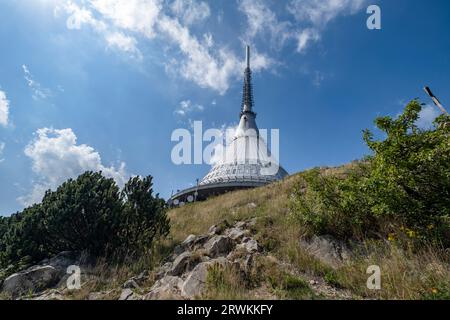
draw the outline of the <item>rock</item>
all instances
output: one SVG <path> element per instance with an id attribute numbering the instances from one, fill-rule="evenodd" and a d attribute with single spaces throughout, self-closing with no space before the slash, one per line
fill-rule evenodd
<path id="1" fill-rule="evenodd" d="M 188 236 L 181 244 L 182 247 L 186 248 L 190 247 L 190 245 L 194 243 L 197 237 L 194 235 L 192 234 Z"/>
<path id="2" fill-rule="evenodd" d="M 67 251 L 60 253 L 53 257 L 49 259 L 46 259 L 40 262 L 39 265 L 46 265 L 53 266 L 55 269 L 63 271 L 64 271 L 65 274 L 67 268 L 71 265 L 79 265 L 80 263 L 80 257 L 79 253 L 78 253 Z"/>
<path id="3" fill-rule="evenodd" d="M 247 252 L 251 253 L 255 253 L 263 251 L 262 250 L 262 248 L 257 241 L 253 239 L 250 239 L 245 242 L 240 244 L 238 247 L 241 248 L 243 248 L 248 251 Z"/>
<path id="4" fill-rule="evenodd" d="M 231 264 L 226 258 L 221 257 L 207 262 L 203 262 L 197 265 L 192 272 L 191 272 L 182 286 L 181 293 L 182 296 L 190 299 L 201 296 L 205 288 L 208 272 L 211 267 L 218 264 L 224 267 Z"/>
<path id="5" fill-rule="evenodd" d="M 250 272 L 253 264 L 253 255 L 247 255 L 247 256 L 244 261 L 243 264 L 243 268 L 245 272 Z"/>
<path id="6" fill-rule="evenodd" d="M 114 290 L 109 290 L 111 291 L 106 291 L 96 292 L 90 293 L 87 299 L 88 300 L 109 300 L 111 295 L 113 291 Z"/>
<path id="7" fill-rule="evenodd" d="M 253 209 L 257 207 L 257 205 L 253 202 L 249 203 L 247 205 L 248 208 Z"/>
<path id="8" fill-rule="evenodd" d="M 190 252 L 184 252 L 175 259 L 173 263 L 172 267 L 168 274 L 173 276 L 177 276 L 187 271 L 189 271 L 193 269 L 198 262 L 200 262 L 200 257 L 198 254 L 194 254 Z"/>
<path id="9" fill-rule="evenodd" d="M 171 262 L 167 262 L 161 267 L 160 268 L 156 275 L 156 278 L 157 280 L 163 278 L 172 268 L 172 264 Z"/>
<path id="10" fill-rule="evenodd" d="M 144 296 L 144 300 L 155 300 L 176 299 L 181 299 L 180 291 L 183 284 L 183 280 L 179 277 L 171 276 L 165 276 L 165 277 L 157 281 L 151 288 L 149 293 Z"/>
<path id="11" fill-rule="evenodd" d="M 212 257 L 216 257 L 220 255 L 225 255 L 229 253 L 232 249 L 233 247 L 233 242 L 229 237 L 220 235 L 212 238 L 206 243 L 204 247 L 206 250 L 208 256 Z"/>
<path id="12" fill-rule="evenodd" d="M 58 301 L 65 300 L 64 295 L 63 297 L 62 293 L 57 290 L 50 290 L 48 291 L 43 293 L 39 295 L 32 297 L 31 300 L 43 300 Z"/>
<path id="13" fill-rule="evenodd" d="M 127 288 L 128 289 L 124 289 L 121 294 L 119 300 L 133 300 L 134 293 L 131 289 Z"/>
<path id="14" fill-rule="evenodd" d="M 142 272 L 137 276 L 130 279 L 131 280 L 135 281 L 135 283 L 139 286 L 141 286 L 147 279 L 148 281 L 149 276 L 149 272 L 146 270 L 145 270 Z"/>
<path id="15" fill-rule="evenodd" d="M 246 222 L 244 221 L 240 221 L 235 224 L 235 228 L 241 229 L 246 228 Z"/>
<path id="16" fill-rule="evenodd" d="M 218 224 L 213 226 L 209 229 L 208 234 L 213 235 L 220 235 L 225 230 L 230 227 L 230 224 L 225 220 L 224 220 Z"/>
<path id="17" fill-rule="evenodd" d="M 339 266 L 344 260 L 348 259 L 350 255 L 350 251 L 344 242 L 336 240 L 336 239 L 330 236 L 314 236 L 308 240 L 302 239 L 299 244 L 309 253 L 318 259 L 334 267 Z"/>
<path id="18" fill-rule="evenodd" d="M 227 236 L 233 240 L 236 241 L 240 241 L 245 235 L 245 231 L 239 228 L 235 227 L 235 228 L 228 229 L 225 234 Z"/>
<path id="19" fill-rule="evenodd" d="M 9 276 L 4 282 L 1 291 L 14 298 L 26 294 L 40 292 L 57 284 L 61 275 L 60 271 L 54 267 L 49 265 L 43 266 L 34 266 L 24 271 Z"/>
<path id="20" fill-rule="evenodd" d="M 256 217 L 251 219 L 250 219 L 247 224 L 249 228 L 250 227 L 254 227 L 255 226 L 257 222 L 257 218 Z"/>
<path id="21" fill-rule="evenodd" d="M 139 286 L 137 282 L 133 279 L 130 279 L 124 283 L 123 288 L 126 289 L 135 289 L 139 288 Z"/>

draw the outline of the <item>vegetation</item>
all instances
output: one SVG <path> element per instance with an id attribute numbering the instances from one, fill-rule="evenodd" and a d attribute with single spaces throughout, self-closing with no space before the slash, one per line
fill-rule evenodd
<path id="1" fill-rule="evenodd" d="M 169 230 L 169 221 L 166 215 L 165 201 L 153 195 L 152 184 L 152 177 L 141 178 L 137 177 L 131 178 L 121 192 L 113 179 L 107 179 L 100 173 L 86 172 L 74 180 L 70 179 L 59 187 L 55 192 L 47 191 L 41 203 L 30 207 L 21 212 L 0 220 L 0 269 L 3 269 L 3 277 L 12 272 L 23 267 L 64 251 L 85 251 L 96 257 L 110 257 L 119 258 L 137 256 L 141 255 L 150 249 L 155 239 L 168 234 Z"/>
<path id="2" fill-rule="evenodd" d="M 340 238 L 388 238 L 392 241 L 414 240 L 421 243 L 432 242 L 446 246 L 450 245 L 450 134 L 449 117 L 444 115 L 438 118 L 433 129 L 421 130 L 415 124 L 421 110 L 420 102 L 413 100 L 406 108 L 403 114 L 396 119 L 388 117 L 377 118 L 375 122 L 378 128 L 383 131 L 386 138 L 380 141 L 374 141 L 372 132 L 365 130 L 364 139 L 374 154 L 364 161 L 356 164 L 345 172 L 344 176 L 334 175 L 324 175 L 318 170 L 313 170 L 304 175 L 307 188 L 301 184 L 296 188 L 292 207 L 293 215 L 314 234 L 331 234 Z"/>
<path id="3" fill-rule="evenodd" d="M 398 299 L 447 299 L 450 295 L 450 257 L 448 249 L 450 241 L 448 219 L 450 205 L 449 170 L 450 161 L 448 116 L 442 116 L 436 120 L 435 128 L 420 131 L 414 124 L 421 107 L 417 101 L 412 101 L 398 119 L 380 118 L 376 122 L 387 138 L 375 142 L 368 131 L 364 136 L 373 152 L 371 157 L 337 168 L 317 168 L 291 176 L 283 181 L 258 189 L 238 191 L 168 211 L 171 222 L 170 243 L 179 243 L 189 235 L 206 233 L 209 227 L 226 219 L 231 223 L 255 217 L 258 222 L 254 229 L 257 239 L 264 247 L 268 255 L 290 266 L 290 270 L 281 271 L 272 265 L 269 259 L 258 264 L 256 275 L 252 275 L 253 288 L 246 282 L 229 282 L 237 287 L 224 292 L 245 292 L 245 298 L 260 297 L 256 288 L 266 288 L 264 297 L 295 298 L 316 298 L 302 284 L 301 279 L 320 278 L 335 289 L 348 291 L 353 298 Z M 353 251 L 353 256 L 340 266 L 332 266 L 316 258 L 299 245 L 299 239 L 313 235 L 328 234 L 340 239 L 356 242 L 362 250 Z M 367 290 L 367 266 L 379 265 L 382 271 L 382 290 Z M 223 290 L 218 293 L 212 284 L 208 298 L 223 297 Z M 426 197 L 415 197 L 414 192 L 425 192 Z M 215 288 L 224 288 L 220 281 Z M 395 201 L 389 200 L 392 195 Z"/>
<path id="4" fill-rule="evenodd" d="M 253 229 L 254 237 L 264 248 L 265 254 L 257 258 L 251 271 L 244 276 L 232 267 L 215 267 L 208 271 L 206 299 L 314 299 L 319 298 L 430 299 L 450 299 L 450 293 L 450 211 L 450 152 L 449 117 L 443 115 L 437 119 L 434 128 L 423 130 L 415 126 L 421 107 L 419 101 L 412 101 L 397 119 L 386 117 L 377 119 L 376 123 L 384 138 L 376 141 L 368 130 L 364 132 L 364 139 L 372 151 L 371 157 L 336 168 L 318 168 L 297 174 L 262 188 L 233 192 L 202 202 L 194 203 L 166 212 L 163 201 L 152 194 L 151 178 L 132 178 L 121 192 L 113 181 L 95 173 L 87 173 L 62 185 L 57 191 L 47 193 L 43 202 L 8 218 L 0 218 L 0 269 L 12 265 L 16 268 L 63 250 L 87 250 L 105 257 L 118 253 L 122 256 L 135 256 L 134 263 L 111 262 L 108 257 L 101 261 L 91 273 L 100 275 L 83 286 L 82 292 L 73 293 L 75 298 L 84 298 L 94 291 L 111 290 L 111 298 L 117 298 L 124 280 L 146 269 L 151 273 L 171 249 L 191 234 L 205 234 L 211 226 L 226 220 L 231 223 L 257 217 L 257 222 Z M 300 240 L 309 236 L 326 234 L 358 246 L 342 264 L 332 265 L 314 256 L 300 244 Z M 366 285 L 368 276 L 366 272 L 369 265 L 378 265 L 382 273 L 382 290 L 369 290 Z M 323 290 L 312 287 L 318 279 Z M 150 275 L 147 288 L 153 283 Z M 151 249 L 152 255 L 143 254 Z M 334 290 L 327 292 L 326 285 Z"/>

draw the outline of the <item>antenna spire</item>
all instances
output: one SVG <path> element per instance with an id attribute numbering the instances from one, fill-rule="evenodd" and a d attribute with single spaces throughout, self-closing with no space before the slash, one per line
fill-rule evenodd
<path id="1" fill-rule="evenodd" d="M 246 64 L 247 68 L 250 68 L 250 47 L 248 44 L 246 47 Z"/>
<path id="2" fill-rule="evenodd" d="M 246 47 L 246 67 L 244 75 L 244 82 L 243 91 L 242 106 L 241 117 L 243 113 L 253 113 L 252 108 L 253 110 L 253 91 L 251 78 L 252 78 L 250 66 L 250 47 L 248 44 Z"/>

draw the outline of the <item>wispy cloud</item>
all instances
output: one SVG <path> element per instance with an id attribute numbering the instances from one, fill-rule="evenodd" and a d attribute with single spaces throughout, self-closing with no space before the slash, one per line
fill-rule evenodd
<path id="1" fill-rule="evenodd" d="M 9 102 L 7 99 L 6 94 L 5 92 L 0 90 L 0 125 L 5 127 L 8 125 L 9 121 Z"/>
<path id="2" fill-rule="evenodd" d="M 183 100 L 185 101 L 181 101 L 178 107 L 175 111 L 175 115 L 176 114 L 180 116 L 185 116 L 193 112 L 200 112 L 204 110 L 204 106 L 199 104 L 193 103 L 192 104 L 191 100 Z"/>
<path id="3" fill-rule="evenodd" d="M 22 67 L 24 73 L 24 77 L 27 82 L 28 85 L 32 91 L 32 95 L 33 99 L 38 100 L 43 100 L 48 98 L 52 96 L 53 95 L 51 90 L 46 88 L 42 87 L 40 83 L 34 79 L 34 77 L 27 66 L 27 65 L 23 64 Z"/>
<path id="4" fill-rule="evenodd" d="M 239 0 L 239 9 L 246 15 L 248 27 L 246 35 L 247 39 L 252 39 L 258 36 L 268 36 L 272 47 L 279 49 L 290 40 L 297 41 L 297 52 L 304 52 L 311 42 L 315 42 L 319 40 L 328 23 L 342 15 L 354 14 L 360 10 L 368 0 L 293 0 L 289 1 L 286 7 L 286 11 L 294 18 L 294 21 L 280 19 L 275 12 L 271 8 L 272 2 L 264 0 Z"/>
<path id="5" fill-rule="evenodd" d="M 0 163 L 1 163 L 6 159 L 2 158 L 2 156 L 5 148 L 5 144 L 4 142 L 0 142 Z"/>
<path id="6" fill-rule="evenodd" d="M 201 87 L 211 89 L 223 94 L 227 91 L 232 81 L 240 76 L 243 65 L 241 55 L 237 56 L 226 46 L 216 44 L 213 35 L 209 32 L 198 34 L 193 33 L 191 27 L 196 24 L 203 23 L 209 19 L 211 12 L 208 2 L 204 1 L 194 1 L 130 0 L 126 1 L 118 0 L 87 0 L 78 4 L 72 1 L 65 1 L 57 7 L 57 16 L 64 12 L 67 16 L 67 28 L 74 30 L 78 30 L 87 25 L 104 38 L 108 47 L 113 47 L 131 55 L 142 57 L 139 50 L 139 41 L 158 39 L 171 47 L 177 48 L 176 58 L 169 60 L 165 65 L 167 70 L 195 83 Z M 260 53 L 255 58 L 254 67 L 255 71 L 269 68 L 272 60 Z"/>

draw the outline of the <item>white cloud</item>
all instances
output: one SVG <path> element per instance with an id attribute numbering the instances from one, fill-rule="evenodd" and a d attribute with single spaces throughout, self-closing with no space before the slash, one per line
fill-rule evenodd
<path id="1" fill-rule="evenodd" d="M 279 21 L 277 15 L 272 11 L 264 0 L 241 0 L 239 3 L 238 9 L 246 15 L 248 27 L 246 30 L 245 39 L 242 39 L 246 42 L 251 42 L 252 39 L 259 34 L 268 34 L 271 39 L 271 44 L 277 46 L 275 47 L 280 48 L 284 45 L 285 41 L 292 37 L 291 30 L 291 23 L 288 21 Z"/>
<path id="2" fill-rule="evenodd" d="M 5 148 L 5 144 L 4 142 L 0 142 L 0 163 L 4 161 L 4 158 L 1 158 Z"/>
<path id="3" fill-rule="evenodd" d="M 184 116 L 192 112 L 197 111 L 202 111 L 204 110 L 204 106 L 199 104 L 192 103 L 191 100 L 185 100 L 180 102 L 179 106 L 175 111 L 176 114 L 182 116 Z"/>
<path id="4" fill-rule="evenodd" d="M 24 72 L 24 77 L 26 81 L 32 92 L 32 95 L 33 99 L 37 100 L 46 99 L 53 95 L 52 94 L 51 90 L 46 88 L 43 88 L 40 83 L 36 81 L 26 65 L 22 65 L 22 68 Z"/>
<path id="5" fill-rule="evenodd" d="M 6 94 L 5 92 L 0 90 L 0 125 L 5 127 L 8 125 L 9 119 L 9 102 L 7 99 Z"/>
<path id="6" fill-rule="evenodd" d="M 328 23 L 340 15 L 351 14 L 357 13 L 368 0 L 291 0 L 286 7 L 287 12 L 294 17 L 295 22 L 287 20 L 281 20 L 277 15 L 270 7 L 270 2 L 266 0 L 240 0 L 238 9 L 246 15 L 248 24 L 245 41 L 249 41 L 259 35 L 269 35 L 271 46 L 280 49 L 289 40 L 293 40 L 297 41 L 297 52 L 303 52 L 311 42 L 315 42 L 320 39 L 320 35 L 323 31 Z"/>
<path id="7" fill-rule="evenodd" d="M 105 176 L 113 178 L 121 187 L 125 183 L 128 177 L 125 168 L 125 163 L 122 162 L 118 167 L 112 166 L 109 167 L 102 164 L 101 156 L 95 149 L 85 144 L 78 144 L 76 135 L 70 128 L 66 129 L 58 130 L 50 128 L 43 128 L 37 130 L 35 139 L 28 144 L 24 151 L 25 155 L 32 160 L 32 169 L 36 176 L 37 180 L 30 194 L 19 198 L 18 201 L 27 206 L 41 201 L 45 190 L 54 189 L 69 178 L 74 178 L 86 171 L 102 171 Z"/>
<path id="8" fill-rule="evenodd" d="M 128 53 L 133 57 L 139 60 L 143 59 L 142 58 L 142 54 L 137 47 L 137 42 L 135 38 L 126 35 L 120 32 L 114 32 L 106 36 L 106 40 L 109 47 L 112 47 Z"/>
<path id="9" fill-rule="evenodd" d="M 189 29 L 181 24 L 178 20 L 170 18 L 166 16 L 159 21 L 159 30 L 178 46 L 185 58 L 181 62 L 175 61 L 176 67 L 178 67 L 182 76 L 197 83 L 201 87 L 214 89 L 223 95 L 228 90 L 230 83 L 230 79 L 236 76 L 240 62 L 233 53 L 225 48 L 220 48 L 213 53 L 194 36 L 191 34 Z"/>
<path id="10" fill-rule="evenodd" d="M 80 29 L 84 25 L 88 26 L 104 38 L 107 47 L 117 49 L 141 60 L 145 58 L 139 48 L 140 42 L 156 39 L 165 46 L 169 44 L 169 50 L 175 48 L 175 55 L 170 56 L 165 64 L 166 70 L 194 83 L 203 88 L 208 88 L 223 94 L 228 90 L 232 82 L 240 78 L 243 66 L 242 55 L 237 55 L 225 45 L 215 41 L 213 34 L 208 30 L 199 31 L 193 27 L 197 24 L 204 22 L 213 14 L 207 1 L 181 0 L 85 0 L 77 2 L 66 0 L 60 0 L 65 4 L 58 6 L 68 15 L 67 26 L 71 29 Z M 304 52 L 310 44 L 319 41 L 328 23 L 340 16 L 354 14 L 361 9 L 368 0 L 292 0 L 274 10 L 274 2 L 265 0 L 238 0 L 238 9 L 246 16 L 247 26 L 240 40 L 246 43 L 253 43 L 257 36 L 269 38 L 270 47 L 278 50 L 284 47 L 288 41 L 297 43 L 297 52 Z M 253 46 L 252 65 L 254 70 L 269 69 L 275 61 L 266 54 L 259 54 Z"/>
<path id="11" fill-rule="evenodd" d="M 211 15 L 210 8 L 206 2 L 190 1 L 182 1 L 164 2 L 160 0 L 85 0 L 82 7 L 71 1 L 66 1 L 64 5 L 59 6 L 58 12 L 62 11 L 69 15 L 67 26 L 72 29 L 80 29 L 84 24 L 91 27 L 104 38 L 109 47 L 113 47 L 138 57 L 142 57 L 138 47 L 141 40 L 158 38 L 175 46 L 181 55 L 174 59 L 170 59 L 166 66 L 167 71 L 175 71 L 184 78 L 191 81 L 204 88 L 209 88 L 223 94 L 227 91 L 232 80 L 241 75 L 242 67 L 242 57 L 237 58 L 235 54 L 225 47 L 215 44 L 212 34 L 208 32 L 201 34 L 199 39 L 190 29 L 191 25 L 205 20 Z M 257 55 L 253 63 L 255 71 L 269 67 L 272 60 L 263 55 Z M 168 6 L 163 8 L 163 4 Z"/>
<path id="12" fill-rule="evenodd" d="M 187 0 L 176 0 L 170 5 L 171 10 L 176 16 L 180 18 L 182 22 L 186 25 L 191 25 L 203 21 L 209 17 L 211 13 L 209 5 L 205 2 L 201 1 Z"/>
<path id="13" fill-rule="evenodd" d="M 314 29 L 309 28 L 303 30 L 297 34 L 297 38 L 298 42 L 297 49 L 298 52 L 304 52 L 304 51 L 312 40 L 314 42 L 319 40 L 320 39 L 320 35 L 318 31 Z"/>
<path id="14" fill-rule="evenodd" d="M 424 129 L 428 129 L 432 128 L 433 124 L 433 121 L 441 114 L 437 107 L 430 105 L 426 105 L 426 106 L 422 108 L 421 112 L 419 114 L 419 118 L 416 123 L 418 127 Z"/>
<path id="15" fill-rule="evenodd" d="M 323 31 L 328 23 L 341 15 L 345 15 L 354 14 L 360 10 L 367 1 L 368 0 L 291 0 L 287 7 L 287 9 L 294 17 L 301 28 L 297 30 L 296 35 L 298 42 L 297 51 L 300 52 L 304 51 L 310 42 L 315 42 L 320 39 L 320 35 Z"/>
<path id="16" fill-rule="evenodd" d="M 92 8 L 98 12 L 106 22 L 110 21 L 116 27 L 142 34 L 149 38 L 153 38 L 156 34 L 155 30 L 155 26 L 162 7 L 162 0 L 90 0 L 88 2 L 91 4 Z"/>
<path id="17" fill-rule="evenodd" d="M 92 27 L 98 31 L 102 31 L 107 28 L 105 24 L 98 20 L 94 18 L 92 12 L 84 7 L 81 7 L 71 1 L 67 1 L 62 7 L 58 7 L 55 11 L 58 14 L 62 9 L 69 15 L 66 22 L 67 28 L 71 30 L 80 30 L 84 24 L 88 25 Z"/>

